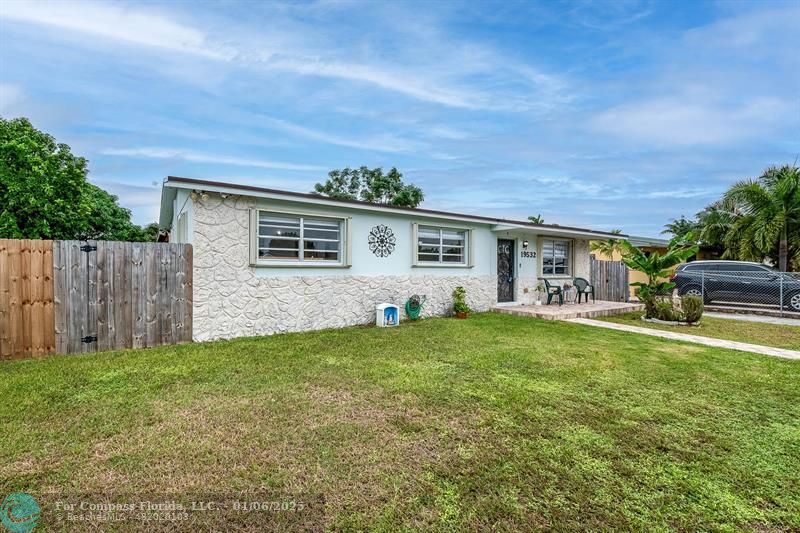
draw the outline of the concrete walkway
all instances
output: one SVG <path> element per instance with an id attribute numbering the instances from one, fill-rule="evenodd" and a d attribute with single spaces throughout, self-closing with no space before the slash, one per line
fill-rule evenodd
<path id="1" fill-rule="evenodd" d="M 575 318 L 567 321 L 575 323 L 627 332 L 631 332 L 674 340 L 695 343 L 715 347 L 731 349 L 789 359 L 800 360 L 800 351 L 772 347 L 694 335 L 614 323 L 582 318 Z"/>
<path id="2" fill-rule="evenodd" d="M 792 318 L 784 318 L 759 315 L 750 315 L 727 313 L 705 312 L 704 316 L 727 319 L 774 324 L 794 326 L 800 327 L 800 320 Z"/>

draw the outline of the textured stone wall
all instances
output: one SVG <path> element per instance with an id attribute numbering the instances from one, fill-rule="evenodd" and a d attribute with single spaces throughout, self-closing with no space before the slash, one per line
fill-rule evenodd
<path id="1" fill-rule="evenodd" d="M 402 306 L 407 298 L 414 293 L 427 296 L 423 316 L 441 315 L 449 312 L 452 301 L 451 292 L 456 285 L 463 285 L 467 291 L 469 304 L 477 311 L 488 310 L 496 301 L 496 278 L 492 276 L 438 276 L 420 268 L 420 275 L 406 276 L 354 276 L 334 270 L 327 276 L 270 277 L 256 274 L 256 268 L 249 265 L 248 209 L 255 206 L 254 199 L 234 195 L 225 199 L 213 193 L 207 200 L 196 202 L 194 208 L 194 339 L 201 340 L 271 334 L 279 332 L 299 331 L 375 323 L 375 304 L 389 302 Z"/>

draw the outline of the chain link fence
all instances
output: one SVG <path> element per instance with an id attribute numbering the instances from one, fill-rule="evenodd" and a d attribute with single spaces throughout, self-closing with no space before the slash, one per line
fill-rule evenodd
<path id="1" fill-rule="evenodd" d="M 755 266 L 748 270 L 729 270 L 725 267 L 743 268 L 741 265 L 694 265 L 690 263 L 672 275 L 671 279 L 676 285 L 676 289 L 679 295 L 693 294 L 703 297 L 705 305 L 724 307 L 745 311 L 767 311 L 771 314 L 800 318 L 800 273 L 792 273 L 778 272 Z"/>

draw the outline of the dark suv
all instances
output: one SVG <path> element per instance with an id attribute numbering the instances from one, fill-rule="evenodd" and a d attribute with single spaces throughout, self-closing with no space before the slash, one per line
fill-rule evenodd
<path id="1" fill-rule="evenodd" d="M 738 261 L 697 261 L 680 265 L 670 279 L 674 282 L 680 295 L 690 294 L 701 295 L 706 303 L 717 302 L 778 306 L 781 301 L 786 309 L 800 313 L 800 276 L 778 272 L 763 264 Z"/>

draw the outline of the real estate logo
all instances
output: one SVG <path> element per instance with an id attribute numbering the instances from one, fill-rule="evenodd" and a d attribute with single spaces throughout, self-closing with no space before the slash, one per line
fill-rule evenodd
<path id="1" fill-rule="evenodd" d="M 0 521 L 7 530 L 13 533 L 28 533 L 34 529 L 39 519 L 41 510 L 39 505 L 33 497 L 25 493 L 11 493 L 4 499 L 0 508 Z"/>

